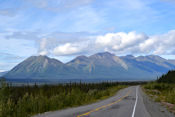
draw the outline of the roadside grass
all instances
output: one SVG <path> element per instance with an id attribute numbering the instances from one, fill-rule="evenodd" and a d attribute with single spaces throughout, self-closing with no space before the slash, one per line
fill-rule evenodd
<path id="1" fill-rule="evenodd" d="M 92 103 L 100 100 L 105 99 L 113 95 L 119 90 L 128 86 L 129 85 L 122 85 L 118 83 L 88 83 L 90 84 L 82 83 L 74 83 L 62 84 L 54 85 L 30 86 L 26 86 L 16 87 L 10 86 L 4 82 L 2 82 L 0 90 L 0 117 L 29 117 L 36 114 L 45 112 L 63 109 L 70 107 L 73 107 Z"/>
<path id="2" fill-rule="evenodd" d="M 155 81 L 156 82 L 151 82 L 146 84 L 141 87 L 143 87 L 145 92 L 153 99 L 155 100 L 153 101 L 160 102 L 168 108 L 168 110 L 169 110 L 174 113 L 175 113 L 175 84 L 162 83 L 158 83 Z"/>

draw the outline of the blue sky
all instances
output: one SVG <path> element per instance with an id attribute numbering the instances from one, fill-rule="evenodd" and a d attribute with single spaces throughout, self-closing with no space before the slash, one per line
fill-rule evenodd
<path id="1" fill-rule="evenodd" d="M 0 71 L 9 70 L 17 64 L 28 57 L 34 55 L 47 55 L 58 59 L 65 62 L 79 55 L 89 55 L 98 52 L 108 51 L 116 54 L 117 55 L 121 55 L 132 54 L 136 56 L 141 55 L 155 54 L 171 59 L 175 59 L 175 22 L 175 4 L 174 0 L 0 0 Z"/>

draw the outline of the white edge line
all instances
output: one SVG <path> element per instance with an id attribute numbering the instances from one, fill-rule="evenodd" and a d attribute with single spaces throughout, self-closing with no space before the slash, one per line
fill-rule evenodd
<path id="1" fill-rule="evenodd" d="M 135 112 L 137 104 L 138 96 L 138 87 L 136 87 L 136 99 L 135 104 L 133 110 L 132 117 L 136 116 L 135 115 Z"/>

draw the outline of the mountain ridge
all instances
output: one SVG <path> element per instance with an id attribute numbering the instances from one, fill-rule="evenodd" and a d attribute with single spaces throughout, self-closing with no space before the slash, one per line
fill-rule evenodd
<path id="1" fill-rule="evenodd" d="M 89 56 L 78 56 L 72 60 L 66 63 L 62 63 L 62 62 L 56 59 L 47 57 L 48 56 L 32 56 L 20 63 L 11 70 L 6 74 L 3 76 L 6 78 L 12 79 L 16 78 L 21 79 L 98 79 L 141 79 L 145 78 L 150 79 L 155 79 L 156 77 L 161 75 L 169 70 L 175 69 L 175 64 L 172 62 L 161 57 L 156 55 L 142 56 L 135 57 L 131 55 L 123 56 L 117 56 L 108 52 L 104 52 L 100 53 L 97 53 L 93 55 Z"/>

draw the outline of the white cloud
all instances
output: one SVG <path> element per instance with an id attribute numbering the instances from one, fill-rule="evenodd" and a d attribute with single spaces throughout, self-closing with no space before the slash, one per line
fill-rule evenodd
<path id="1" fill-rule="evenodd" d="M 107 50 L 119 54 L 153 54 L 164 55 L 168 55 L 173 54 L 173 53 L 175 49 L 175 30 L 172 30 L 167 33 L 158 35 L 147 36 L 146 34 L 142 33 L 131 32 L 127 33 L 123 32 L 115 33 L 108 33 L 104 35 L 98 36 L 95 42 L 96 45 L 103 51 Z"/>
<path id="2" fill-rule="evenodd" d="M 103 35 L 99 35 L 92 33 L 79 32 L 75 33 L 65 33 L 61 32 L 49 33 L 43 36 L 39 34 L 33 33 L 29 33 L 35 35 L 35 36 L 32 37 L 37 37 L 36 39 L 32 38 L 30 41 L 30 38 L 26 38 L 27 39 L 22 41 L 29 41 L 33 42 L 29 45 L 38 48 L 38 51 L 34 54 L 38 53 L 40 55 L 62 56 L 73 56 L 81 54 L 89 55 L 92 54 L 99 52 L 107 51 L 112 52 L 118 55 L 133 54 L 151 54 L 166 55 L 170 55 L 174 54 L 175 50 L 175 30 L 173 30 L 166 33 L 157 35 L 151 35 L 149 36 L 143 33 L 138 33 L 134 31 L 126 33 L 126 32 L 107 33 Z M 13 41 L 17 40 L 16 38 L 19 38 L 18 41 L 25 39 L 25 37 L 29 35 L 24 32 L 20 33 L 15 33 L 2 35 L 0 36 L 4 37 L 4 41 Z M 4 47 L 2 46 L 3 50 L 5 48 L 10 48 L 9 44 Z M 16 35 L 15 38 L 11 38 L 9 35 Z M 18 36 L 21 35 L 23 36 Z"/>
<path id="3" fill-rule="evenodd" d="M 71 49 L 73 51 L 75 50 L 75 47 L 81 50 L 82 51 L 81 52 L 86 50 L 82 50 L 84 48 L 88 46 L 90 42 L 91 39 L 92 41 L 91 37 L 93 37 L 93 34 L 90 35 L 92 36 L 89 36 L 90 34 L 84 32 L 68 33 L 56 32 L 54 33 L 48 33 L 50 34 L 43 36 L 46 38 L 42 38 L 38 40 L 36 44 L 38 47 L 38 54 L 43 55 L 49 55 L 53 54 L 56 55 L 60 55 L 62 53 L 64 55 L 68 55 L 68 53 L 70 53 L 71 54 L 72 52 L 64 52 L 62 51 L 67 50 L 69 51 Z M 73 47 L 71 48 L 69 49 L 68 47 Z M 77 53 L 75 52 L 73 52 L 73 53 Z M 64 50 L 62 50 L 63 48 Z M 58 51 L 59 49 L 59 53 Z M 58 53 L 60 54 L 57 54 Z"/>
<path id="4" fill-rule="evenodd" d="M 59 47 L 54 48 L 53 53 L 53 54 L 58 55 L 70 55 L 75 54 L 79 52 L 80 52 L 80 47 L 79 49 L 78 45 L 73 44 L 69 43 L 66 43 L 66 44 L 58 46 Z"/>
<path id="5" fill-rule="evenodd" d="M 142 42 L 139 46 L 139 50 L 140 48 L 141 52 L 145 52 L 146 51 L 153 54 L 172 54 L 172 53 L 175 48 L 175 30 L 171 30 L 173 31 L 170 31 L 167 33 L 159 35 L 154 35 L 149 37 L 149 39 L 147 39 L 143 44 Z"/>
<path id="6" fill-rule="evenodd" d="M 118 55 L 123 54 L 121 55 L 128 54 L 151 54 L 166 55 L 170 55 L 174 53 L 175 49 L 174 44 L 175 46 L 175 29 L 164 34 L 157 35 L 153 35 L 149 36 L 143 33 L 138 33 L 134 31 L 126 33 L 125 32 L 107 33 L 103 35 L 91 35 L 93 36 L 87 35 L 83 35 L 80 33 L 68 35 L 66 34 L 58 34 L 57 36 L 50 38 L 45 38 L 41 39 L 39 50 L 38 54 L 43 55 L 45 55 L 50 54 L 56 56 L 64 56 L 84 54 L 93 54 L 97 52 L 107 51 L 115 53 Z"/>
<path id="7" fill-rule="evenodd" d="M 108 33 L 103 36 L 97 36 L 96 42 L 95 42 L 97 46 L 105 46 L 109 49 L 117 51 L 119 51 L 123 49 L 129 48 L 135 46 L 137 44 L 142 42 L 148 38 L 145 34 L 142 33 L 138 34 L 135 32 L 123 33 L 125 32 L 119 32 L 117 33 Z"/>
<path id="8" fill-rule="evenodd" d="M 39 55 L 47 55 L 48 53 L 46 50 L 44 51 L 39 52 Z"/>

